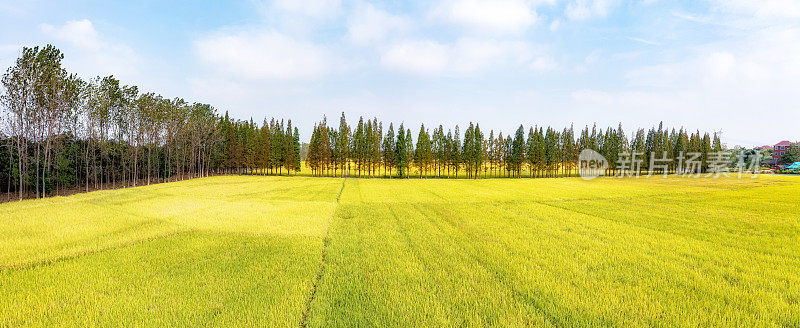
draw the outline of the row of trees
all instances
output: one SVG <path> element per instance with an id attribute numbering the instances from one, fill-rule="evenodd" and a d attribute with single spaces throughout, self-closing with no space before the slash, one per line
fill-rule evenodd
<path id="1" fill-rule="evenodd" d="M 293 126 L 290 119 L 285 125 L 283 120 L 279 121 L 273 119 L 269 121 L 265 119 L 260 127 L 252 121 L 238 121 L 230 119 L 227 112 L 216 129 L 223 134 L 222 145 L 218 150 L 219 160 L 214 166 L 224 173 L 271 174 L 289 174 L 300 171 L 301 167 L 300 148 L 301 148 L 299 130 Z"/>
<path id="2" fill-rule="evenodd" d="M 23 48 L 20 56 L 2 77 L 3 88 L 0 103 L 4 116 L 0 128 L 0 180 L 10 197 L 42 197 L 67 190 L 113 188 L 206 176 L 215 173 L 250 172 L 260 169 L 260 173 L 280 173 L 300 170 L 300 148 L 298 131 L 288 122 L 272 120 L 259 126 L 252 121 L 241 121 L 218 115 L 215 108 L 207 104 L 189 103 L 180 98 L 169 99 L 153 93 L 143 93 L 135 86 L 123 85 L 114 76 L 98 77 L 86 81 L 62 68 L 63 53 L 49 45 L 44 47 Z"/>
<path id="3" fill-rule="evenodd" d="M 301 147 L 298 129 L 289 121 L 271 119 L 260 124 L 230 118 L 228 114 L 219 115 L 213 105 L 189 103 L 180 98 L 166 98 L 152 92 L 140 92 L 136 86 L 122 85 L 113 75 L 84 80 L 62 68 L 63 53 L 49 45 L 44 47 L 23 48 L 20 56 L 2 77 L 3 88 L 0 103 L 4 115 L 0 128 L 0 180 L 9 195 L 41 197 L 68 190 L 114 188 L 226 173 L 290 174 L 301 169 Z M 315 175 L 352 176 L 410 176 L 414 170 L 418 176 L 455 177 L 548 177 L 573 175 L 580 149 L 595 149 L 607 158 L 610 172 L 618 170 L 618 155 L 623 152 L 654 154 L 670 162 L 667 170 L 678 171 L 683 152 L 699 152 L 703 170 L 708 169 L 712 152 L 723 149 L 718 136 L 665 128 L 638 129 L 628 137 L 621 127 L 602 129 L 586 127 L 576 134 L 573 128 L 531 127 L 526 130 L 521 126 L 511 135 L 489 131 L 488 135 L 472 122 L 462 133 L 458 126 L 447 130 L 441 125 L 431 129 L 421 126 L 415 136 L 409 128 L 362 118 L 351 127 L 343 112 L 337 127 L 329 127 L 325 118 L 315 126 L 307 150 L 307 164 Z M 649 170 L 649 161 L 644 160 L 642 170 Z"/>
<path id="4" fill-rule="evenodd" d="M 491 131 L 486 135 L 477 124 L 470 123 L 462 135 L 458 126 L 446 131 L 441 125 L 431 130 L 422 125 L 418 131 L 415 144 L 411 130 L 400 124 L 396 132 L 392 122 L 384 132 L 384 124 L 376 119 L 368 120 L 361 118 L 355 126 L 350 127 L 343 112 L 337 128 L 329 127 L 326 118 L 314 126 L 308 152 L 307 163 L 314 175 L 355 176 L 408 176 L 413 168 L 420 177 L 456 177 L 463 176 L 471 178 L 504 176 L 509 177 L 550 177 L 575 175 L 579 154 L 582 149 L 594 149 L 609 161 L 608 175 L 619 171 L 620 153 L 632 153 L 644 156 L 640 169 L 676 172 L 683 169 L 681 164 L 687 153 L 697 153 L 701 172 L 710 169 L 713 153 L 721 151 L 723 147 L 718 134 L 689 133 L 683 129 L 667 129 L 661 124 L 648 130 L 638 128 L 629 139 L 622 127 L 602 129 L 585 127 L 577 137 L 573 128 L 531 127 L 527 130 L 521 125 L 512 136 Z M 658 156 L 659 163 L 668 163 L 651 168 L 648 156 Z"/>

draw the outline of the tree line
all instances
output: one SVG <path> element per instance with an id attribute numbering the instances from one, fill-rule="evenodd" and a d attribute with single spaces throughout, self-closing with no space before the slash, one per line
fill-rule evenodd
<path id="1" fill-rule="evenodd" d="M 677 172 L 683 169 L 682 161 L 687 153 L 697 153 L 698 172 L 707 172 L 713 164 L 713 156 L 724 148 L 717 133 L 689 132 L 682 128 L 669 129 L 660 124 L 647 130 L 640 128 L 628 136 L 620 124 L 615 128 L 600 129 L 596 126 L 586 127 L 576 133 L 572 126 L 561 129 L 539 126 L 524 128 L 521 124 L 513 135 L 490 131 L 487 136 L 478 124 L 470 123 L 462 135 L 458 125 L 446 131 L 442 125 L 429 130 L 423 123 L 414 138 L 411 130 L 401 123 L 396 130 L 393 123 L 386 125 L 375 118 L 365 120 L 361 117 L 355 126 L 349 125 L 343 112 L 337 127 L 329 126 L 326 118 L 314 125 L 306 161 L 314 176 L 392 177 L 437 177 L 441 178 L 460 177 L 474 178 L 497 177 L 563 177 L 577 174 L 576 167 L 580 150 L 593 148 L 608 160 L 607 174 L 615 174 L 620 170 L 621 154 L 640 154 L 642 161 L 636 169 L 643 171 Z M 653 156 L 659 161 L 651 161 L 649 156 Z M 651 167 L 651 163 L 665 163 Z"/>
<path id="2" fill-rule="evenodd" d="M 3 91 L 0 95 L 0 106 L 4 114 L 0 126 L 0 182 L 9 196 L 37 198 L 72 190 L 90 190 L 132 186 L 226 173 L 236 173 L 287 174 L 300 170 L 300 135 L 290 121 L 266 120 L 260 125 L 253 122 L 233 119 L 226 113 L 220 116 L 210 104 L 190 103 L 180 98 L 167 98 L 151 92 L 140 92 L 136 86 L 122 84 L 113 76 L 100 77 L 84 80 L 62 68 L 63 52 L 50 45 L 42 47 L 24 47 L 17 61 L 2 76 Z"/>
<path id="3" fill-rule="evenodd" d="M 447 130 L 441 125 L 431 128 L 422 125 L 415 134 L 406 126 L 360 118 L 355 125 L 349 124 L 343 112 L 337 126 L 328 126 L 327 117 L 315 124 L 309 143 L 301 148 L 299 131 L 290 120 L 264 119 L 260 125 L 253 120 L 239 120 L 220 114 L 210 104 L 190 103 L 181 98 L 168 98 L 152 92 L 140 92 L 137 86 L 123 84 L 112 75 L 84 80 L 62 67 L 63 54 L 55 46 L 25 47 L 16 61 L 2 76 L 0 139 L 0 186 L 4 186 L 9 197 L 41 197 L 70 191 L 125 187 L 220 174 L 297 174 L 304 159 L 313 176 L 392 177 L 550 177 L 575 175 L 578 156 L 581 149 L 595 149 L 608 159 L 610 173 L 618 170 L 618 155 L 626 151 L 659 155 L 672 160 L 666 169 L 673 172 L 681 169 L 676 161 L 684 152 L 700 153 L 701 171 L 710 167 L 712 153 L 723 148 L 718 135 L 659 127 L 635 130 L 629 136 L 621 127 L 601 129 L 585 127 L 576 133 L 572 126 L 560 129 L 542 126 L 520 127 L 512 134 L 481 130 L 479 124 L 470 123 L 462 133 L 459 126 Z M 649 161 L 645 158 L 640 169 L 649 171 Z"/>

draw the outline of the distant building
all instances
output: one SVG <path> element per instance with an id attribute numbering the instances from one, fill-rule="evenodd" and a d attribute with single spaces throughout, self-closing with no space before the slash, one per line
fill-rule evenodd
<path id="1" fill-rule="evenodd" d="M 782 141 L 774 145 L 773 150 L 773 164 L 778 165 L 782 163 L 781 157 L 791 148 L 791 143 L 788 141 Z"/>

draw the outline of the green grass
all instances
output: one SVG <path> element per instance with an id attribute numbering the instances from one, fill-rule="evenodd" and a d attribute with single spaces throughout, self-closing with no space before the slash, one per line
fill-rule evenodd
<path id="1" fill-rule="evenodd" d="M 385 326 L 800 326 L 800 178 L 767 175 L 756 179 L 602 178 L 587 182 L 580 179 L 490 180 L 349 179 L 293 177 L 230 176 L 3 204 L 0 213 L 0 326 L 301 326 L 323 327 Z"/>

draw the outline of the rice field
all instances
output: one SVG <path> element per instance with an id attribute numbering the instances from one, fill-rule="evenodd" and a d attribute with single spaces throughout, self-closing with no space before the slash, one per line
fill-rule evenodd
<path id="1" fill-rule="evenodd" d="M 680 178 L 518 179 L 457 180 L 417 179 L 346 179 L 300 177 L 224 176 L 109 191 L 0 204 L 0 326 L 270 326 L 274 327 L 497 326 L 571 327 L 576 326 L 723 326 L 800 327 L 800 178 L 785 176 L 709 179 Z"/>

